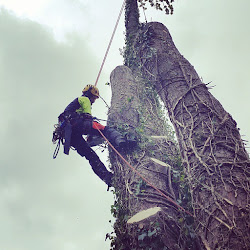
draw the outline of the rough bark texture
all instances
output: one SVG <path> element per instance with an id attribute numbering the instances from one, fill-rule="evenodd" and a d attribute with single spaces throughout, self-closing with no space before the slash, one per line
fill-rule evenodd
<path id="1" fill-rule="evenodd" d="M 206 249 L 250 249 L 249 219 L 249 172 L 250 162 L 235 121 L 223 108 L 219 101 L 215 99 L 209 91 L 207 86 L 202 82 L 192 65 L 180 54 L 174 44 L 167 28 L 160 23 L 148 23 L 143 28 L 135 46 L 136 55 L 140 60 L 140 66 L 145 76 L 153 82 L 168 111 L 171 120 L 175 128 L 183 162 L 185 166 L 192 194 L 192 200 L 197 227 L 197 231 Z"/>
<path id="2" fill-rule="evenodd" d="M 139 27 L 139 16 L 138 5 L 137 0 L 127 0 L 126 3 L 126 11 L 125 16 L 126 16 L 125 20 L 126 36 L 134 36 L 137 34 Z"/>
<path id="3" fill-rule="evenodd" d="M 111 74 L 112 99 L 108 119 L 110 125 L 118 123 L 116 128 L 124 133 L 136 135 L 139 144 L 137 149 L 129 153 L 123 155 L 139 173 L 170 198 L 174 200 L 179 191 L 173 189 L 171 181 L 171 169 L 161 165 L 151 159 L 152 157 L 173 166 L 178 162 L 178 152 L 176 149 L 176 145 L 166 126 L 164 121 L 159 114 L 159 104 L 154 97 L 155 95 L 150 86 L 146 87 L 141 83 L 141 79 L 134 77 L 131 70 L 125 66 L 119 66 Z M 113 249 L 166 249 L 185 249 L 190 242 L 180 227 L 177 222 L 181 219 L 183 215 L 174 204 L 170 202 L 147 183 L 144 181 L 119 158 L 116 153 L 110 150 L 110 160 L 114 174 L 114 184 L 117 199 L 113 208 L 113 214 L 117 218 L 114 228 L 117 236 L 113 243 Z M 127 220 L 139 212 L 154 207 L 161 207 L 160 211 L 146 219 L 137 223 L 127 224 Z M 166 136 L 164 140 L 154 138 L 151 136 Z"/>

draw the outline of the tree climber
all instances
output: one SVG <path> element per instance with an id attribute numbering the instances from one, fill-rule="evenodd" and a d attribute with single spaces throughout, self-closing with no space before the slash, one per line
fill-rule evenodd
<path id="1" fill-rule="evenodd" d="M 119 132 L 114 129 L 107 126 L 104 126 L 97 122 L 92 120 L 94 119 L 91 114 L 91 107 L 94 102 L 99 98 L 99 92 L 98 88 L 93 85 L 86 85 L 82 92 L 82 96 L 75 99 L 67 106 L 62 114 L 58 117 L 59 121 L 59 125 L 64 123 L 64 136 L 65 140 L 64 147 L 64 153 L 69 155 L 69 150 L 70 146 L 74 147 L 77 151 L 78 154 L 87 159 L 92 167 L 93 171 L 110 187 L 112 182 L 112 178 L 113 174 L 107 170 L 105 166 L 101 161 L 96 153 L 91 148 L 89 144 L 83 139 L 82 135 L 100 136 L 98 129 L 102 131 L 105 136 L 118 150 L 122 150 L 130 146 L 135 146 L 135 141 L 131 141 L 124 138 Z M 56 141 L 58 138 L 60 133 L 55 129 L 53 136 L 53 141 Z"/>

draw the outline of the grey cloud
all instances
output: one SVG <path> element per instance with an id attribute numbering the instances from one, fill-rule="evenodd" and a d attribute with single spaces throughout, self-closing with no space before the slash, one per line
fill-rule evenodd
<path id="1" fill-rule="evenodd" d="M 0 53 L 1 71 L 0 82 L 1 90 L 0 94 L 1 112 L 1 138 L 0 149 L 1 153 L 0 164 L 0 218 L 1 222 L 0 233 L 0 249 L 14 250 L 99 249 L 108 244 L 104 242 L 105 233 L 110 232 L 111 229 L 107 219 L 112 199 L 111 194 L 106 192 L 106 186 L 94 175 L 87 161 L 81 158 L 74 152 L 68 157 L 60 153 L 59 158 L 53 161 L 52 156 L 54 148 L 51 141 L 53 126 L 59 114 L 71 100 L 79 94 L 83 83 L 92 81 L 97 71 L 95 59 L 85 41 L 85 37 L 81 37 L 73 33 L 68 36 L 68 40 L 62 44 L 57 42 L 48 28 L 26 19 L 20 19 L 1 8 L 0 17 Z M 99 201 L 101 195 L 103 200 Z"/>
<path id="2" fill-rule="evenodd" d="M 54 147 L 51 142 L 51 134 L 58 115 L 65 107 L 80 91 L 84 83 L 94 82 L 101 62 L 92 55 L 93 50 L 101 58 L 109 40 L 104 34 L 111 33 L 117 15 L 106 17 L 105 5 L 102 0 L 98 8 L 95 3 L 90 2 L 89 16 L 84 26 L 86 37 L 75 33 L 68 34 L 64 43 L 58 43 L 53 37 L 52 30 L 29 20 L 18 18 L 2 8 L 0 15 L 0 111 L 1 117 L 0 134 L 1 138 L 0 147 L 0 249 L 13 250 L 48 250 L 109 249 L 108 242 L 104 243 L 104 233 L 112 231 L 106 219 L 111 217 L 109 210 L 112 199 L 105 186 L 93 173 L 88 163 L 73 152 L 67 157 L 60 152 L 57 160 L 51 160 Z M 170 17 L 156 13 L 157 21 L 161 21 L 167 25 L 179 50 L 194 66 L 206 82 L 213 81 L 211 85 L 217 85 L 212 91 L 238 123 L 244 134 L 249 133 L 249 116 L 246 109 L 249 97 L 249 53 L 250 35 L 248 30 L 249 17 L 248 13 L 249 1 L 239 1 L 236 6 L 233 0 L 210 1 L 195 1 L 191 4 L 186 1 L 179 1 L 174 15 Z M 106 68 L 112 68 L 112 62 L 118 62 L 114 44 L 106 64 Z M 92 112 L 98 117 L 106 111 L 99 99 Z M 99 84 L 102 95 L 108 95 L 107 87 Z M 82 9 L 78 12 L 76 20 L 80 22 L 81 15 L 86 10 Z M 116 35 L 114 42 L 123 43 L 121 35 Z M 117 1 L 112 0 L 110 4 L 117 5 L 117 14 L 120 7 Z M 101 77 L 100 82 L 108 81 L 107 75 Z M 51 14 L 57 8 L 56 4 L 50 8 Z M 66 16 L 74 15 L 74 11 L 70 12 Z M 100 25 L 100 19 L 106 24 Z M 121 23 L 119 29 L 124 29 Z M 122 43 L 116 47 L 123 47 Z M 147 21 L 151 21 L 150 15 Z M 99 153 L 104 160 L 106 158 Z"/>

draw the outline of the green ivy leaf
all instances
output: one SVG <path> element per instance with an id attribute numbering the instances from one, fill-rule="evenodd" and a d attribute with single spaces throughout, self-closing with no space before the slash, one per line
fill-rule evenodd
<path id="1" fill-rule="evenodd" d="M 158 232 L 154 229 L 155 230 L 151 231 L 149 229 L 148 234 L 148 236 L 151 237 Z"/>
<path id="2" fill-rule="evenodd" d="M 138 239 L 139 241 L 143 241 L 143 240 L 147 235 L 147 233 L 144 233 L 140 235 L 139 234 Z"/>

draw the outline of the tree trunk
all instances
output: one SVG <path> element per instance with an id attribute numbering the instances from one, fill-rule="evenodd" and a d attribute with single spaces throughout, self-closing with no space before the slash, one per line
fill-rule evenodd
<path id="1" fill-rule="evenodd" d="M 178 189 L 172 187 L 171 171 L 171 167 L 178 167 L 178 158 L 179 154 L 174 139 L 160 114 L 159 102 L 157 101 L 155 93 L 150 86 L 145 86 L 145 83 L 139 77 L 135 78 L 129 68 L 125 66 L 118 66 L 111 75 L 112 99 L 108 117 L 108 125 L 116 124 L 116 128 L 128 136 L 136 136 L 138 143 L 138 148 L 128 153 L 121 153 L 135 169 L 132 169 L 110 148 L 110 160 L 114 174 L 114 183 L 116 198 L 112 211 L 116 219 L 114 227 L 116 236 L 112 244 L 114 249 L 184 249 L 193 244 L 189 238 L 184 232 L 185 228 L 178 225 L 177 221 L 183 221 L 183 214 L 176 204 L 176 197 L 178 194 Z M 141 178 L 138 173 L 147 180 Z M 159 193 L 156 188 L 165 195 Z"/>
<path id="2" fill-rule="evenodd" d="M 139 13 L 137 0 L 126 0 L 125 13 L 125 23 L 126 33 L 126 37 L 130 36 L 134 36 L 136 35 L 138 30 L 139 30 Z"/>
<path id="3" fill-rule="evenodd" d="M 249 172 L 250 162 L 235 121 L 223 108 L 219 101 L 215 99 L 209 91 L 207 85 L 202 82 L 192 65 L 180 54 L 174 44 L 167 28 L 162 23 L 148 23 L 142 30 L 140 35 L 137 39 L 138 54 L 136 55 L 140 60 L 140 66 L 145 76 L 153 82 L 168 111 L 169 116 L 175 128 L 181 153 L 182 160 L 185 166 L 192 194 L 192 200 L 197 227 L 197 231 L 206 249 L 250 249 L 249 219 L 249 186 Z"/>
<path id="4" fill-rule="evenodd" d="M 125 43 L 126 44 L 124 52 L 124 65 L 125 65 L 132 69 L 131 66 L 136 64 L 136 59 L 134 51 L 134 41 L 135 41 L 138 34 L 139 29 L 140 25 L 139 20 L 139 12 L 137 0 L 126 0 L 125 13 L 125 26 L 126 30 Z"/>

